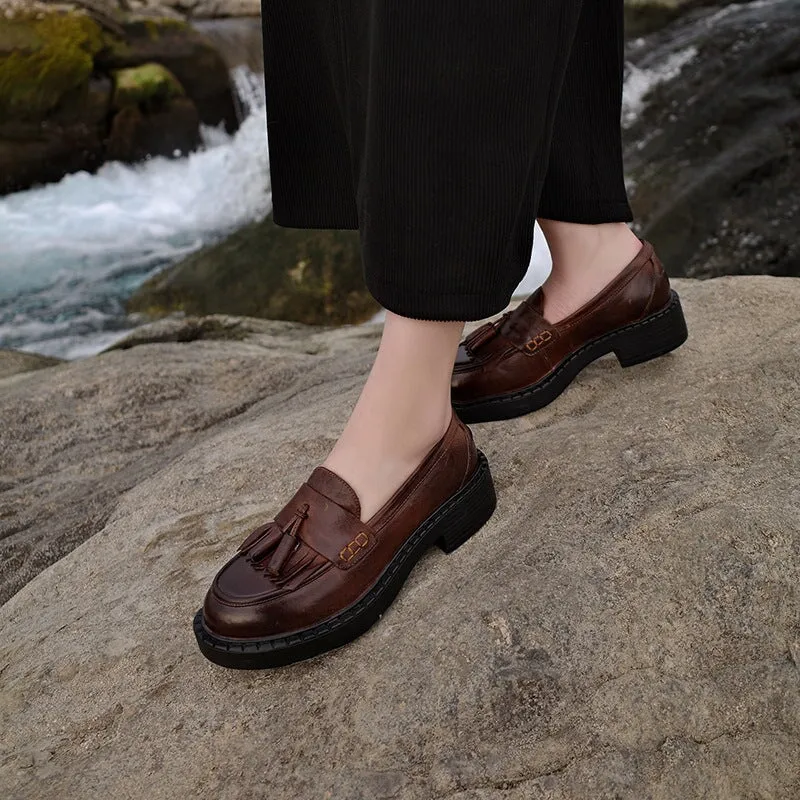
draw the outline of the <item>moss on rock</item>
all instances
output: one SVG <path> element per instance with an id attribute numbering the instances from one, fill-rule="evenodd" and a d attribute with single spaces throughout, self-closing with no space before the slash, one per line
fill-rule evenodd
<path id="1" fill-rule="evenodd" d="M 146 29 L 151 40 L 158 40 L 164 33 L 187 32 L 191 30 L 189 23 L 183 20 L 171 17 L 151 17 L 140 22 Z M 137 23 L 129 23 L 127 27 L 130 31 L 130 28 Z"/>
<path id="2" fill-rule="evenodd" d="M 0 15 L 0 194 L 59 179 L 69 172 L 94 169 L 110 157 L 133 161 L 149 156 L 191 152 L 199 145 L 199 122 L 214 125 L 223 122 L 230 133 L 239 126 L 227 65 L 210 41 L 181 19 L 138 16 L 134 13 L 105 13 L 105 7 L 84 12 L 69 2 L 56 6 L 18 4 Z M 117 89 L 112 103 L 112 80 Z"/>
<path id="3" fill-rule="evenodd" d="M 224 122 L 228 132 L 234 132 L 239 124 L 233 96 L 229 72 L 224 60 L 211 41 L 198 31 L 180 20 L 155 18 L 146 20 L 132 20 L 124 23 L 126 41 L 108 35 L 95 61 L 96 69 L 110 73 L 146 63 L 158 63 L 167 68 L 177 79 L 196 106 L 203 124 L 214 125 Z"/>
<path id="4" fill-rule="evenodd" d="M 290 229 L 276 226 L 270 217 L 236 232 L 224 242 L 199 252 L 146 282 L 129 301 L 127 310 L 155 317 L 177 311 L 199 315 L 220 313 L 317 324 L 358 323 L 370 318 L 379 308 L 365 286 L 357 232 L 350 231 Z"/>
<path id="5" fill-rule="evenodd" d="M 115 84 L 113 102 L 114 108 L 123 108 L 127 106 L 146 104 L 156 101 L 165 101 L 175 97 L 183 96 L 185 92 L 180 82 L 166 67 L 157 63 L 147 63 L 140 66 L 119 70 L 114 74 Z"/>
<path id="6" fill-rule="evenodd" d="M 53 13 L 40 16 L 20 16 L 4 21 L 0 33 L 0 116 L 19 119 L 37 119 L 43 117 L 56 106 L 65 95 L 86 84 L 93 70 L 93 57 L 101 49 L 103 42 L 99 25 L 86 15 L 81 13 Z"/>

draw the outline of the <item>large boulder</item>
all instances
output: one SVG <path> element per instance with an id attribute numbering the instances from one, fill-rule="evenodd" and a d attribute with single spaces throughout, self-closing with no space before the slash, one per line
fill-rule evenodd
<path id="1" fill-rule="evenodd" d="M 33 359 L 23 361 L 20 356 L 2 355 L 0 365 L 10 377 L 0 381 L 0 561 L 0 604 L 39 572 L 103 527 L 120 494 L 139 483 L 146 474 L 180 454 L 198 435 L 239 414 L 290 379 L 294 371 L 294 356 L 305 353 L 309 329 L 277 322 L 217 319 L 201 323 L 181 322 L 174 337 L 169 333 L 178 324 L 172 321 L 161 322 L 157 335 L 141 329 L 119 347 L 126 348 L 147 340 L 193 342 L 208 355 L 201 369 L 192 356 L 184 362 L 180 347 L 169 360 L 153 364 L 142 372 L 135 364 L 154 355 L 152 348 L 137 347 L 135 356 L 117 352 L 47 370 L 51 378 L 31 385 L 29 375 L 13 374 L 34 366 Z M 248 358 L 234 357 L 208 340 L 229 339 L 236 342 L 259 333 L 283 342 L 284 358 L 270 362 L 270 369 L 263 369 L 263 351 L 257 347 Z"/>
<path id="2" fill-rule="evenodd" d="M 0 383 L 4 523 L 19 546 L 32 517 L 50 542 L 97 513 L 94 536 L 25 586 L 0 609 L 0 796 L 11 798 L 209 798 L 458 800 L 748 798 L 787 800 L 800 796 L 800 555 L 798 551 L 800 415 L 795 393 L 800 377 L 799 280 L 758 277 L 680 283 L 692 338 L 671 356 L 623 372 L 610 357 L 590 366 L 555 404 L 523 419 L 474 427 L 477 440 L 491 462 L 499 495 L 498 513 L 482 531 L 450 557 L 434 551 L 417 567 L 395 604 L 368 635 L 323 659 L 267 673 L 231 673 L 208 664 L 198 653 L 189 624 L 212 576 L 253 525 L 270 517 L 325 456 L 347 417 L 373 356 L 378 330 L 371 326 L 322 331 L 277 323 L 242 324 L 233 340 L 197 338 L 198 324 L 187 342 L 145 344 Z M 222 320 L 212 335 L 236 326 Z"/>
<path id="3" fill-rule="evenodd" d="M 152 278 L 137 290 L 127 303 L 128 311 L 157 316 L 179 311 L 191 314 L 219 313 L 298 321 L 310 324 L 338 324 L 363 322 L 380 308 L 365 287 L 358 232 L 350 231 L 293 229 L 276 226 L 269 216 L 234 233 L 223 242 L 196 253 Z"/>
<path id="4" fill-rule="evenodd" d="M 660 32 L 630 45 L 629 57 L 646 81 L 668 76 L 647 97 L 642 112 L 626 132 L 626 167 L 630 177 L 632 202 L 643 234 L 654 241 L 672 274 L 705 277 L 723 274 L 756 273 L 800 276 L 800 151 L 797 146 L 800 122 L 800 0 L 774 0 L 691 14 Z"/>
<path id="5" fill-rule="evenodd" d="M 63 102 L 64 97 L 80 91 L 86 86 L 94 68 L 94 58 L 104 45 L 99 25 L 85 14 L 42 13 L 14 16 L 4 20 L 0 32 L 0 120 L 39 120 Z"/>
<path id="6" fill-rule="evenodd" d="M 113 99 L 113 106 L 118 109 L 135 104 L 143 105 L 169 101 L 177 97 L 185 97 L 185 92 L 181 84 L 171 72 L 162 65 L 157 63 L 147 63 L 136 67 L 120 70 L 115 73 L 115 83 Z"/>
<path id="7" fill-rule="evenodd" d="M 18 15 L 3 20 L 0 26 L 0 193 L 59 178 L 67 172 L 98 166 L 102 159 L 103 140 L 110 108 L 111 80 L 94 74 L 94 58 L 103 46 L 102 30 L 94 20 L 82 13 L 68 14 L 44 12 Z"/>
<path id="8" fill-rule="evenodd" d="M 194 150 L 200 143 L 198 111 L 194 103 L 186 97 L 184 88 L 174 75 L 159 63 L 147 63 L 139 66 L 116 71 L 112 107 L 116 110 L 106 144 L 106 155 L 108 159 L 129 162 L 139 161 L 151 155 L 169 156 Z"/>
<path id="9" fill-rule="evenodd" d="M 163 65 L 175 76 L 197 107 L 201 121 L 209 125 L 224 125 L 228 131 L 234 131 L 238 125 L 236 109 L 232 93 L 228 69 L 222 56 L 204 35 L 181 20 L 144 17 L 122 20 L 124 38 L 113 38 L 97 56 L 96 64 L 99 69 L 110 72 L 151 62 Z"/>
<path id="10" fill-rule="evenodd" d="M 107 160 L 137 161 L 151 155 L 170 155 L 195 149 L 200 141 L 199 122 L 236 129 L 237 117 L 226 63 L 207 38 L 179 19 L 130 16 L 98 1 L 76 0 L 70 5 L 52 5 L 16 0 L 0 24 L 0 194 L 59 179 L 69 172 L 94 169 Z M 135 99 L 129 92 L 123 99 L 115 88 L 120 76 L 140 72 L 142 68 L 168 70 L 180 91 Z"/>

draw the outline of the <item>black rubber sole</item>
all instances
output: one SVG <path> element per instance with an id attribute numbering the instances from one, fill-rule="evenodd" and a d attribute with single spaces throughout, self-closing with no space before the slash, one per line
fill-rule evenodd
<path id="1" fill-rule="evenodd" d="M 635 323 L 618 329 L 588 343 L 572 354 L 548 376 L 537 383 L 513 393 L 499 395 L 465 404 L 454 404 L 454 409 L 462 421 L 467 424 L 508 419 L 524 415 L 542 408 L 555 400 L 588 364 L 609 353 L 614 353 L 622 367 L 630 367 L 661 356 L 677 348 L 687 340 L 688 332 L 679 297 L 673 290 L 668 304 L 661 310 Z"/>
<path id="2" fill-rule="evenodd" d="M 487 460 L 480 451 L 476 470 L 469 481 L 417 528 L 386 567 L 372 588 L 355 604 L 316 626 L 288 635 L 260 639 L 236 640 L 215 636 L 204 627 L 202 609 L 195 615 L 193 627 L 201 651 L 206 658 L 222 666 L 239 669 L 259 669 L 280 667 L 316 656 L 346 644 L 366 632 L 380 617 L 393 601 L 416 563 L 431 546 L 437 545 L 446 553 L 451 553 L 478 531 L 490 518 L 496 508 L 496 495 Z"/>

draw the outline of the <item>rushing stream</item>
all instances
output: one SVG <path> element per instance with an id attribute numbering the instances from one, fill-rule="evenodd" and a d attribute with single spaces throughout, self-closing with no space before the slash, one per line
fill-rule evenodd
<path id="1" fill-rule="evenodd" d="M 92 354 L 111 344 L 136 323 L 124 314 L 124 299 L 149 275 L 239 226 L 268 214 L 270 207 L 268 160 L 262 78 L 242 63 L 232 73 L 245 118 L 234 137 L 211 129 L 204 130 L 204 148 L 177 161 L 157 157 L 137 166 L 108 163 L 95 174 L 80 173 L 67 176 L 58 183 L 0 198 L 0 345 L 73 359 Z M 636 114 L 647 91 L 660 80 L 673 75 L 692 54 L 688 51 L 657 70 L 630 70 L 626 85 L 626 121 Z M 538 229 L 531 267 L 518 292 L 530 292 L 544 279 L 549 268 L 549 254 Z"/>
<path id="2" fill-rule="evenodd" d="M 270 203 L 262 79 L 241 67 L 234 71 L 234 81 L 248 115 L 234 137 L 212 129 L 204 130 L 205 148 L 179 160 L 155 158 L 137 166 L 107 163 L 96 174 L 74 173 L 56 184 L 0 198 L 0 346 L 20 348 L 69 358 L 86 355 L 103 348 L 132 325 L 123 312 L 122 300 L 150 274 L 239 226 L 269 213 Z"/>

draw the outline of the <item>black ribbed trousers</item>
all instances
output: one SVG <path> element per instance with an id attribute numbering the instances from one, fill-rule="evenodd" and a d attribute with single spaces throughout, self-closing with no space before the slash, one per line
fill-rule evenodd
<path id="1" fill-rule="evenodd" d="M 475 320 L 502 311 L 529 266 L 536 217 L 591 224 L 632 219 L 623 179 L 620 124 L 623 59 L 623 0 L 262 0 L 268 137 L 274 222 L 287 227 L 359 229 L 367 287 L 383 306 L 403 316 L 436 320 Z"/>

